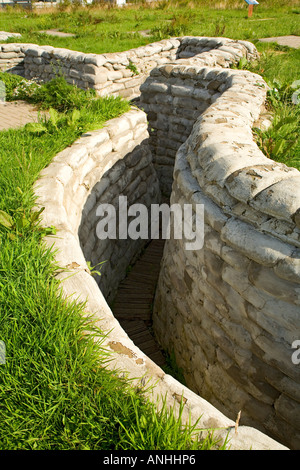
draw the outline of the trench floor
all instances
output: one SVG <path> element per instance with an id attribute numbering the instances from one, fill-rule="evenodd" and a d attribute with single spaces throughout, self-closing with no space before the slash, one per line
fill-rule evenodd
<path id="1" fill-rule="evenodd" d="M 165 240 L 164 239 L 153 240 L 149 243 L 140 257 L 137 261 L 130 269 L 126 277 L 120 284 L 112 309 L 114 315 L 122 327 L 135 344 L 140 349 L 154 362 L 161 367 L 166 364 L 165 356 L 151 331 L 152 318 L 152 309 L 160 268 L 160 262 L 162 258 Z"/>

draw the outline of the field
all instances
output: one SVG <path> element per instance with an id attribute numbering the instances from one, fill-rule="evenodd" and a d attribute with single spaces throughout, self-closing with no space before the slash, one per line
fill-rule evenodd
<path id="1" fill-rule="evenodd" d="M 259 5 L 255 7 L 253 17 L 248 19 L 248 7 L 244 0 L 222 0 L 175 1 L 165 0 L 149 4 L 142 3 L 132 4 L 123 8 L 106 7 L 101 4 L 84 8 L 77 5 L 67 6 L 70 2 L 66 1 L 56 8 L 35 9 L 31 12 L 21 10 L 17 12 L 10 9 L 0 13 L 0 30 L 22 33 L 22 42 L 29 42 L 39 44 L 51 43 L 53 46 L 94 53 L 115 52 L 126 50 L 170 36 L 194 35 L 199 36 L 218 36 L 255 41 L 260 38 L 281 35 L 300 35 L 300 7 L 299 0 L 280 1 L 261 0 Z M 50 29 L 57 29 L 66 33 L 72 33 L 76 37 L 56 38 L 43 33 Z M 146 31 L 147 37 L 142 36 L 142 31 Z"/>

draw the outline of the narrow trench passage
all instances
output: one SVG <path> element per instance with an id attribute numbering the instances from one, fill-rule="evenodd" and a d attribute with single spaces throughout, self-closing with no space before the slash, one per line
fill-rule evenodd
<path id="1" fill-rule="evenodd" d="M 152 309 L 160 268 L 160 262 L 162 258 L 165 240 L 159 239 L 150 241 L 137 261 L 129 270 L 125 279 L 120 283 L 116 297 L 112 307 L 113 313 L 115 317 L 131 339 L 148 357 L 161 367 L 167 363 L 160 347 L 151 332 L 152 316 Z"/>

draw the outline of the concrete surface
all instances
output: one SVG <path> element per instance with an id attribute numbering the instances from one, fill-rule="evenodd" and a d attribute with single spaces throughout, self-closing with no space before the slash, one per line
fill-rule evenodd
<path id="1" fill-rule="evenodd" d="M 264 38 L 260 39 L 260 42 L 275 42 L 279 44 L 279 45 L 286 46 L 293 48 L 300 48 L 300 36 L 297 36 L 292 35 L 288 36 L 282 36 L 276 37 Z"/>

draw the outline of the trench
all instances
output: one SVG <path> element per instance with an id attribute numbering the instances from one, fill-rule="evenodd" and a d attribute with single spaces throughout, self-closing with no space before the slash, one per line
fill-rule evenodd
<path id="1" fill-rule="evenodd" d="M 91 205 L 88 199 L 96 199 L 98 203 L 113 203 L 118 211 L 117 195 L 127 196 L 129 206 L 137 203 L 146 205 L 149 209 L 151 205 L 169 201 L 172 190 L 174 165 L 177 152 L 191 134 L 194 124 L 202 114 L 220 95 L 220 88 L 226 82 L 227 76 L 222 75 L 223 69 L 215 69 L 216 81 L 211 85 L 205 74 L 205 70 L 199 72 L 199 76 L 196 80 L 192 71 L 187 71 L 187 67 L 183 67 L 179 74 L 174 63 L 169 69 L 165 66 L 155 70 L 155 76 L 149 76 L 141 87 L 139 97 L 132 100 L 133 105 L 143 111 L 147 117 L 147 137 L 135 146 L 133 151 L 129 152 L 104 175 L 87 200 L 78 234 L 84 256 L 93 266 L 105 260 L 100 277 L 96 277 L 98 285 L 115 317 L 134 344 L 160 367 L 164 366 L 166 361 L 166 353 L 160 345 L 152 328 L 152 311 L 163 252 L 164 240 L 109 240 L 89 243 L 91 236 L 84 232 L 95 231 L 95 225 L 89 225 L 89 220 L 95 218 L 87 208 Z"/>
<path id="2" fill-rule="evenodd" d="M 74 267 L 76 276 L 70 278 L 66 291 L 87 293 L 90 311 L 97 311 L 110 333 L 113 343 L 120 337 L 121 350 L 131 352 L 119 355 L 134 376 L 148 369 L 161 379 L 161 369 L 148 361 L 147 357 L 158 365 L 164 364 L 164 354 L 152 334 L 152 305 L 156 296 L 153 316 L 155 333 L 166 350 L 174 351 L 180 368 L 184 368 L 187 387 L 222 413 L 230 414 L 232 420 L 243 405 L 243 423 L 255 427 L 283 441 L 281 425 L 295 448 L 298 444 L 298 436 L 294 437 L 293 431 L 298 429 L 295 404 L 273 380 L 270 385 L 262 380 L 261 373 L 283 374 L 284 370 L 298 383 L 298 379 L 290 363 L 290 356 L 281 359 L 282 345 L 278 343 L 279 366 L 260 353 L 260 348 L 269 352 L 269 338 L 255 332 L 262 327 L 253 325 L 257 317 L 269 319 L 270 314 L 251 304 L 253 293 L 265 296 L 264 287 L 269 288 L 268 282 L 260 286 L 262 279 L 253 278 L 254 270 L 248 268 L 250 258 L 252 267 L 264 266 L 268 254 L 266 249 L 255 250 L 253 259 L 252 246 L 260 247 L 262 234 L 253 219 L 253 212 L 244 203 L 244 192 L 240 193 L 241 185 L 245 185 L 245 193 L 254 199 L 253 174 L 248 168 L 265 166 L 269 163 L 253 144 L 250 125 L 265 101 L 265 91 L 251 74 L 237 76 L 235 71 L 181 64 L 156 67 L 140 88 L 139 108 L 145 112 L 133 110 L 94 134 L 83 136 L 74 148 L 66 151 L 55 162 L 64 161 L 70 178 L 60 183 L 53 178 L 50 167 L 48 177 L 50 184 L 46 196 L 41 189 L 41 200 L 49 203 L 46 221 L 55 226 L 59 218 L 63 235 L 55 243 L 63 252 L 63 266 Z M 191 252 L 184 253 L 175 239 L 168 240 L 162 262 L 163 243 L 142 239 L 123 239 L 97 240 L 97 207 L 102 203 L 107 203 L 119 209 L 119 195 L 128 197 L 128 207 L 138 203 L 148 207 L 162 202 L 162 197 L 171 195 L 171 203 L 205 202 L 207 217 L 207 241 L 205 258 Z M 268 190 L 268 184 L 258 193 L 261 198 L 256 201 L 255 221 L 265 217 L 265 197 L 260 194 Z M 93 266 L 105 262 L 96 280 L 98 287 L 91 279 L 86 261 Z M 250 223 L 250 243 L 240 246 Z M 176 384 L 163 375 L 163 386 L 173 388 Z M 264 244 L 272 247 L 275 240 L 264 233 Z M 276 232 L 276 236 L 285 243 L 283 253 L 290 249 L 282 235 Z M 241 273 L 240 262 L 247 262 L 247 272 Z M 290 335 L 292 327 L 283 322 L 282 328 Z M 241 315 L 240 307 L 248 308 L 251 315 Z M 65 225 L 60 220 L 66 211 L 69 218 Z M 266 227 L 265 232 L 272 234 L 274 229 Z M 281 329 L 281 314 L 276 322 Z M 245 368 L 244 357 L 251 359 Z M 137 357 L 142 350 L 146 358 Z M 52 200 L 54 192 L 59 204 Z M 262 267 L 262 274 L 271 272 Z M 159 287 L 155 293 L 159 275 Z M 223 250 L 215 252 L 221 245 Z"/>
<path id="3" fill-rule="evenodd" d="M 143 352 L 154 362 L 162 368 L 166 365 L 166 358 L 162 349 L 156 339 L 152 331 L 152 311 L 154 300 L 160 269 L 160 264 L 162 257 L 165 240 L 161 239 L 149 241 L 145 247 L 140 257 L 130 269 L 125 278 L 120 284 L 114 301 L 112 305 L 112 311 L 122 327 L 138 348 Z"/>
<path id="4" fill-rule="evenodd" d="M 78 232 L 80 243 L 85 259 L 90 261 L 91 265 L 96 267 L 103 262 L 100 273 L 95 276 L 96 281 L 114 316 L 128 336 L 142 352 L 161 368 L 166 364 L 166 356 L 155 337 L 152 327 L 152 312 L 165 241 L 160 234 L 158 239 L 151 239 L 150 232 L 148 238 L 131 239 L 130 237 L 121 237 L 119 231 L 116 238 L 103 240 L 96 237 L 98 219 L 95 214 L 100 204 L 112 204 L 115 208 L 118 215 L 117 225 L 119 228 L 119 220 L 122 210 L 119 196 L 127 197 L 127 209 L 135 204 L 141 204 L 149 210 L 152 204 L 168 203 L 169 198 L 162 195 L 159 179 L 153 163 L 153 155 L 150 148 L 146 121 L 145 124 L 145 137 L 130 151 L 117 161 L 102 177 L 98 184 L 94 186 L 85 204 Z M 128 215 L 128 226 L 133 218 Z M 148 219 L 149 226 L 152 221 Z"/>
<path id="5" fill-rule="evenodd" d="M 113 202 L 117 212 L 120 208 L 116 197 L 110 198 L 112 192 L 120 187 L 122 178 L 126 181 L 126 187 L 122 189 L 122 196 L 126 195 L 128 199 L 128 205 L 139 203 L 147 205 L 148 213 L 152 203 L 157 204 L 169 204 L 169 197 L 162 197 L 159 185 L 159 181 L 152 163 L 152 156 L 147 139 L 144 145 L 138 145 L 121 160 L 114 165 L 101 179 L 101 183 L 95 186 L 85 205 L 78 233 L 81 246 L 85 259 L 90 261 L 92 266 L 96 267 L 102 264 L 101 271 L 95 277 L 100 290 L 104 296 L 114 316 L 128 336 L 145 355 L 161 368 L 166 366 L 166 353 L 160 345 L 152 327 L 152 317 L 155 295 L 162 261 L 165 240 L 161 235 L 161 219 L 159 226 L 159 237 L 155 239 L 133 239 L 94 240 L 91 247 L 90 241 L 95 230 L 95 222 L 91 227 L 89 223 L 97 206 L 108 201 Z M 139 183 L 140 175 L 129 166 L 132 160 L 136 160 L 139 155 L 139 161 L 137 165 L 141 170 L 142 175 L 150 172 L 150 176 L 146 177 Z M 139 188 L 147 181 L 144 194 L 140 194 Z M 116 184 L 114 190 L 109 186 L 108 181 Z M 89 211 L 90 200 L 93 201 L 93 210 Z M 127 171 L 132 179 L 128 185 Z M 142 165 L 144 155 L 148 156 Z"/>

